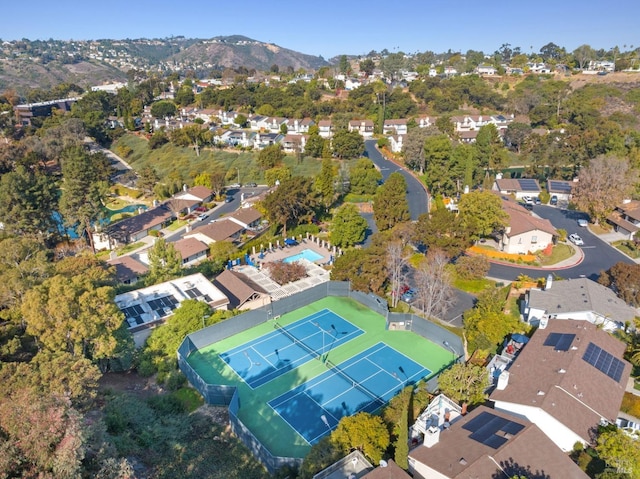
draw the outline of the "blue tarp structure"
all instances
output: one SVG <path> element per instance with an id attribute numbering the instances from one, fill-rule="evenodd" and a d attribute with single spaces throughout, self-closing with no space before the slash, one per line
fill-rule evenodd
<path id="1" fill-rule="evenodd" d="M 285 245 L 289 246 L 293 246 L 298 244 L 298 243 L 295 239 L 291 238 L 286 238 L 284 241 Z"/>

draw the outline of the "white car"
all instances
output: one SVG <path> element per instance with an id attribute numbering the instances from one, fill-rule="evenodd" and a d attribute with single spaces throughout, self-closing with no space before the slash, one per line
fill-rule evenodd
<path id="1" fill-rule="evenodd" d="M 589 222 L 585 219 L 578 219 L 577 222 L 580 227 L 587 227 L 588 223 Z"/>
<path id="2" fill-rule="evenodd" d="M 207 219 L 209 215 L 207 213 L 203 213 L 199 215 L 198 218 L 201 221 Z"/>
<path id="3" fill-rule="evenodd" d="M 574 233 L 570 235 L 569 235 L 568 239 L 573 243 L 576 245 L 580 246 L 584 244 L 584 243 L 581 237 L 578 235 Z"/>

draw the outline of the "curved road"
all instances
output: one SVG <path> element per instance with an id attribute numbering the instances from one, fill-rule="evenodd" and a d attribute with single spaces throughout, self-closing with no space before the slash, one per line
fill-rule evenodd
<path id="1" fill-rule="evenodd" d="M 420 215 L 428 212 L 428 195 L 425 189 L 419 180 L 418 180 L 402 167 L 390 161 L 385 159 L 376 147 L 377 140 L 365 140 L 365 155 L 378 167 L 382 174 L 383 180 L 386 180 L 391 173 L 398 172 L 403 175 L 407 184 L 407 198 L 411 220 L 417 220 Z"/>
<path id="2" fill-rule="evenodd" d="M 584 260 L 576 266 L 556 269 L 527 268 L 520 266 L 513 266 L 493 263 L 490 268 L 489 277 L 512 281 L 516 279 L 519 274 L 525 274 L 531 276 L 546 276 L 549 272 L 567 279 L 581 277 L 586 277 L 596 281 L 602 271 L 607 269 L 619 262 L 634 264 L 632 260 L 602 240 L 596 235 L 590 232 L 588 228 L 578 227 L 577 220 L 581 218 L 588 219 L 586 214 L 574 211 L 566 210 L 544 205 L 534 206 L 534 213 L 543 218 L 549 219 L 555 228 L 567 230 L 567 234 L 577 233 L 582 237 L 584 244 L 581 248 L 584 254 Z"/>

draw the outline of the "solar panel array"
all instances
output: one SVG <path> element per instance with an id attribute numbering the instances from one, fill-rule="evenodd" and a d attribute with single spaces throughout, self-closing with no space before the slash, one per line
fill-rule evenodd
<path id="1" fill-rule="evenodd" d="M 179 303 L 171 294 L 167 296 L 162 297 L 149 301 L 148 302 L 150 308 L 158 314 L 158 316 L 162 317 L 168 314 L 165 310 L 167 309 L 171 311 L 175 309 Z"/>
<path id="2" fill-rule="evenodd" d="M 575 334 L 561 333 L 549 333 L 544 343 L 544 346 L 552 346 L 557 351 L 568 351 L 572 343 L 576 336 Z"/>
<path id="3" fill-rule="evenodd" d="M 568 194 L 571 193 L 571 184 L 565 181 L 549 180 L 549 187 L 551 192 L 556 192 Z"/>
<path id="4" fill-rule="evenodd" d="M 185 292 L 190 298 L 194 299 L 198 297 L 202 296 L 202 293 L 195 287 L 185 291 Z"/>
<path id="5" fill-rule="evenodd" d="M 593 343 L 590 342 L 583 356 L 583 360 L 605 374 L 616 382 L 620 382 L 624 368 L 624 363 L 620 360 Z"/>
<path id="6" fill-rule="evenodd" d="M 132 305 L 134 306 L 127 307 L 122 310 L 129 325 L 133 327 L 134 326 L 139 325 L 144 323 L 141 317 L 144 311 L 140 305 Z"/>
<path id="7" fill-rule="evenodd" d="M 529 179 L 523 178 L 518 180 L 520 187 L 521 191 L 534 192 L 539 192 L 540 190 L 539 186 L 536 180 L 534 179 Z"/>
<path id="8" fill-rule="evenodd" d="M 469 438 L 481 443 L 494 449 L 497 449 L 507 442 L 509 438 L 519 433 L 525 426 L 512 420 L 506 419 L 489 412 L 483 412 L 461 427 L 471 432 Z"/>

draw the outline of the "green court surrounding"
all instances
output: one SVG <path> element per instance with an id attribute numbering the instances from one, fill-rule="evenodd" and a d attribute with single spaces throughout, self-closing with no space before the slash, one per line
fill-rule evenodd
<path id="1" fill-rule="evenodd" d="M 313 357 L 287 372 L 253 389 L 222 359 L 221 354 L 274 332 L 274 321 L 269 321 L 191 353 L 187 360 L 204 381 L 210 384 L 231 385 L 237 387 L 240 403 L 239 418 L 274 456 L 303 458 L 309 452 L 310 446 L 268 403 L 308 381 L 327 372 L 327 366 L 321 361 Z M 365 332 L 326 353 L 332 364 L 339 364 L 366 351 L 381 342 L 386 344 L 435 374 L 454 360 L 452 352 L 441 345 L 432 342 L 410 331 L 386 331 L 385 318 L 352 299 L 343 297 L 329 296 L 280 317 L 277 321 L 280 325 L 285 326 L 326 309 L 331 310 Z"/>

